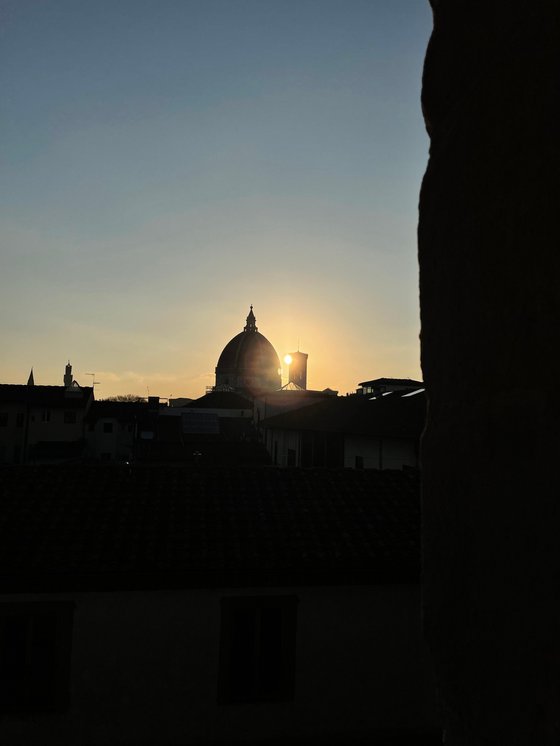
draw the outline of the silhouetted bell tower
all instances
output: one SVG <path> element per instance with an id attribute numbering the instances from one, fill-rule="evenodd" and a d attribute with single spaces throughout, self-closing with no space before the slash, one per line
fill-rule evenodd
<path id="1" fill-rule="evenodd" d="M 291 358 L 288 369 L 288 382 L 293 383 L 303 389 L 307 389 L 307 364 L 308 354 L 298 351 L 289 354 Z"/>
<path id="2" fill-rule="evenodd" d="M 65 372 L 63 380 L 63 383 L 66 388 L 69 388 L 72 384 L 73 380 L 72 369 L 72 367 L 69 360 L 65 368 Z"/>

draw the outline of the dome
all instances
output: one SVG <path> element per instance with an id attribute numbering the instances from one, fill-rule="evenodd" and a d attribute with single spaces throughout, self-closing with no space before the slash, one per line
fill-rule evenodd
<path id="1" fill-rule="evenodd" d="M 246 325 L 243 331 L 230 340 L 221 353 L 216 368 L 216 387 L 220 388 L 225 387 L 244 390 L 253 393 L 264 390 L 277 390 L 281 387 L 280 363 L 277 353 L 272 345 L 258 330 L 256 326 L 256 320 L 251 306 Z"/>

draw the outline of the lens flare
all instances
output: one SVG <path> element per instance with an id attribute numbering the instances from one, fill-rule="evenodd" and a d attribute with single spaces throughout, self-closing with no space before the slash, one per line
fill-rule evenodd
<path id="1" fill-rule="evenodd" d="M 288 354 L 286 354 L 283 359 L 286 364 L 289 365 L 292 363 L 292 356 Z"/>

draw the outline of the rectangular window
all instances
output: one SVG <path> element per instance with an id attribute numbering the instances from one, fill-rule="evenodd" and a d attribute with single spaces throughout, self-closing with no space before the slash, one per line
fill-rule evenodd
<path id="1" fill-rule="evenodd" d="M 47 409 L 46 409 L 42 411 L 42 422 L 46 423 L 50 422 L 51 416 L 51 411 Z"/>
<path id="2" fill-rule="evenodd" d="M 0 412 L 0 426 L 4 427 L 8 425 L 8 413 L 6 412 Z"/>
<path id="3" fill-rule="evenodd" d="M 293 700 L 294 693 L 296 628 L 297 596 L 265 596 L 261 597 L 233 597 L 223 598 L 221 604 L 221 629 L 218 703 L 223 704 L 286 701 Z"/>
<path id="4" fill-rule="evenodd" d="M 292 449 L 288 448 L 287 451 L 287 466 L 296 466 L 296 453 L 295 449 Z"/>
<path id="5" fill-rule="evenodd" d="M 16 426 L 19 427 L 23 427 L 24 423 L 24 413 L 20 412 L 16 414 Z"/>
<path id="6" fill-rule="evenodd" d="M 72 410 L 69 410 L 64 412 L 64 424 L 75 424 L 77 421 L 77 415 L 76 411 Z"/>
<path id="7" fill-rule="evenodd" d="M 69 700 L 70 662 L 73 604 L 68 602 L 42 603 L 0 604 L 0 712 L 8 713 L 67 709 Z"/>
<path id="8" fill-rule="evenodd" d="M 113 423 L 111 422 L 104 422 L 103 425 L 103 432 L 106 433 L 112 433 L 113 431 Z"/>
<path id="9" fill-rule="evenodd" d="M 363 469 L 364 467 L 364 460 L 362 456 L 355 455 L 355 468 L 358 469 Z"/>

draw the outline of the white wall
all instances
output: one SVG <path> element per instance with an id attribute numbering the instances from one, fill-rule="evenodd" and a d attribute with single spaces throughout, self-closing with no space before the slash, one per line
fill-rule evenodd
<path id="1" fill-rule="evenodd" d="M 0 404 L 0 411 L 8 413 L 8 425 L 0 427 L 0 462 L 13 463 L 19 447 L 19 459 L 23 458 L 26 440 L 29 460 L 34 460 L 30 455 L 31 448 L 39 442 L 73 442 L 81 440 L 84 435 L 84 425 L 85 409 L 80 409 L 45 407 L 31 407 L 28 413 L 25 404 L 9 402 Z M 75 413 L 76 423 L 68 423 L 64 421 L 65 411 Z M 18 413 L 23 419 L 22 426 L 16 426 Z M 48 420 L 43 416 L 48 410 Z"/>
<path id="2" fill-rule="evenodd" d="M 88 457 L 103 460 L 108 458 L 103 454 L 111 454 L 107 460 L 121 462 L 129 460 L 133 457 L 135 433 L 137 424 L 128 422 L 121 422 L 113 417 L 101 417 L 93 423 L 93 429 L 86 427 L 85 434 Z M 108 433 L 103 431 L 105 423 L 112 424 L 112 431 Z"/>
<path id="3" fill-rule="evenodd" d="M 28 439 L 28 445 L 30 446 L 41 441 L 74 441 L 79 440 L 83 437 L 84 431 L 84 410 L 76 409 L 71 409 L 42 407 L 40 408 L 33 407 L 30 411 Z M 76 418 L 76 423 L 64 423 L 64 415 L 66 411 L 75 412 Z M 45 410 L 48 410 L 50 417 L 49 421 L 43 421 L 43 414 Z"/>
<path id="4" fill-rule="evenodd" d="M 294 449 L 296 456 L 295 466 L 300 466 L 300 435 L 297 431 L 281 430 L 270 430 L 265 431 L 267 434 L 266 446 L 274 464 L 275 448 L 276 443 L 276 465 L 281 466 L 288 466 L 288 449 Z"/>
<path id="5" fill-rule="evenodd" d="M 383 438 L 381 442 L 379 438 L 355 435 L 345 435 L 344 440 L 344 466 L 348 468 L 356 468 L 356 456 L 362 456 L 364 469 L 401 469 L 405 466 L 418 467 L 418 461 L 417 446 L 413 440 L 389 438 Z M 294 449 L 296 454 L 296 466 L 300 466 L 300 433 L 295 431 L 266 429 L 265 446 L 274 460 L 274 445 L 277 444 L 277 466 L 286 466 L 288 449 Z"/>
<path id="6" fill-rule="evenodd" d="M 71 707 L 69 713 L 46 713 L 29 716 L 4 716 L 0 721 L 0 742 L 12 745 L 66 744 L 95 746 L 99 744 L 183 744 L 276 738 L 282 743 L 295 737 L 307 741 L 344 734 L 341 743 L 373 733 L 377 729 L 423 728 L 433 723 L 433 690 L 420 631 L 420 591 L 418 586 L 347 586 L 302 588 L 97 593 L 2 596 L 4 602 L 65 599 L 75 601 L 71 686 Z M 296 593 L 298 604 L 295 700 L 291 702 L 232 705 L 217 705 L 220 622 L 220 599 L 225 596 Z"/>
<path id="7" fill-rule="evenodd" d="M 400 469 L 404 466 L 418 467 L 417 446 L 413 440 L 386 438 L 381 439 L 362 436 L 346 435 L 345 440 L 344 462 L 346 467 L 354 468 L 356 463 L 356 456 L 362 456 L 364 468 L 383 469 Z"/>

